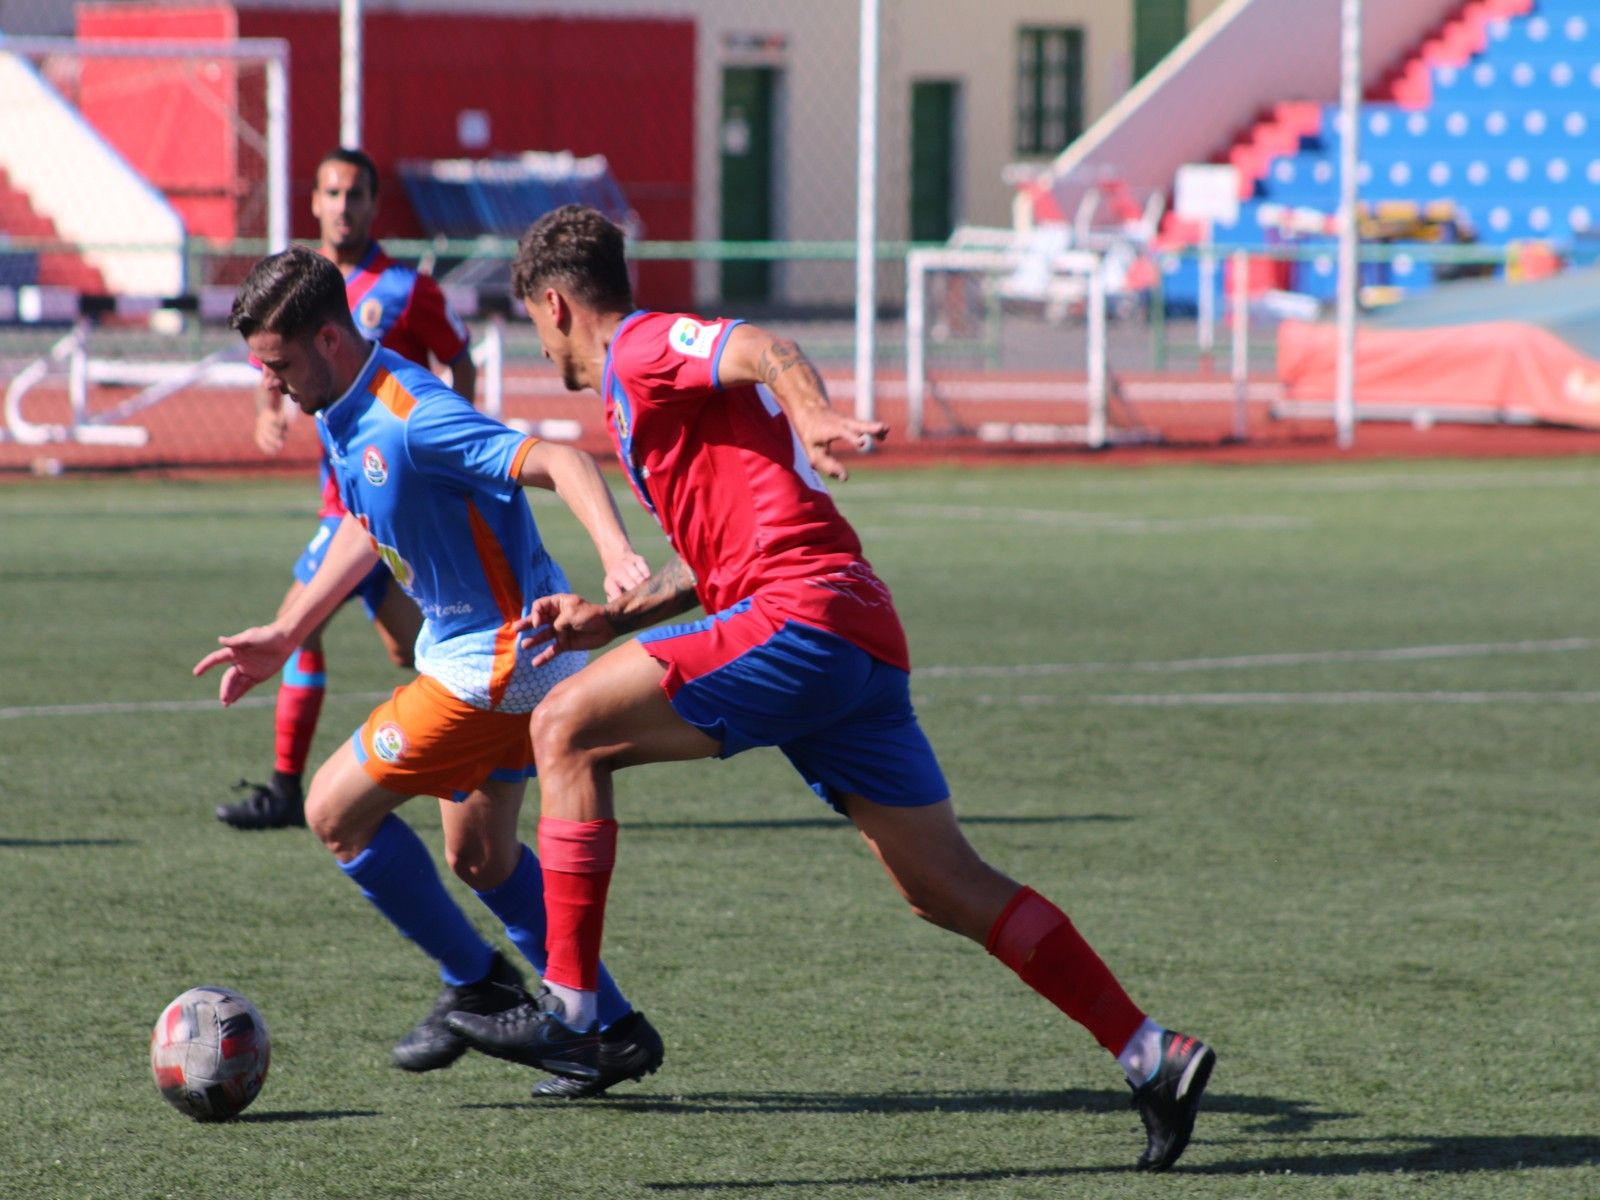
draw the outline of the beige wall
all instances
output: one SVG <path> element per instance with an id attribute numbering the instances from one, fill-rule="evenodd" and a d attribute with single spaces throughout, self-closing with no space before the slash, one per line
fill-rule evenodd
<path id="1" fill-rule="evenodd" d="M 701 240 L 715 239 L 720 226 L 720 115 L 722 70 L 729 65 L 763 58 L 736 47 L 742 35 L 776 35 L 783 47 L 769 59 L 783 71 L 778 120 L 778 236 L 791 239 L 850 241 L 855 229 L 859 0 L 473 0 L 448 5 L 440 0 L 365 0 L 368 11 L 451 8 L 458 11 L 679 16 L 695 19 L 699 33 L 696 111 L 696 233 Z M 899 240 L 908 232 L 909 92 L 914 79 L 959 80 L 962 102 L 958 219 L 977 224 L 1008 224 L 1011 191 L 1002 180 L 1003 167 L 1014 159 L 1015 37 L 1020 24 L 1073 25 L 1085 30 L 1085 126 L 1107 110 L 1128 88 L 1131 56 L 1132 0 L 883 0 L 879 143 L 880 237 Z M 849 268 L 796 266 L 780 275 L 789 300 L 811 301 L 849 288 Z M 244 7 L 336 7 L 338 0 L 236 0 Z M 1191 25 L 1222 0 L 1190 0 Z M 713 268 L 700 269 L 701 290 L 709 290 Z"/>
<path id="2" fill-rule="evenodd" d="M 728 65 L 763 61 L 780 68 L 777 235 L 796 240 L 851 241 L 856 227 L 857 120 L 859 0 L 472 0 L 458 7 L 484 11 L 681 16 L 695 18 L 700 37 L 697 88 L 696 234 L 702 241 L 716 238 L 720 225 L 721 71 Z M 1077 25 L 1085 31 L 1085 125 L 1094 120 L 1128 90 L 1133 0 L 882 0 L 879 147 L 879 236 L 902 239 L 908 231 L 909 96 L 914 79 L 959 80 L 962 102 L 958 219 L 977 224 L 1009 224 L 1011 189 L 1002 181 L 1002 169 L 1014 160 L 1015 38 L 1019 25 Z M 778 276 L 783 298 L 795 302 L 848 299 L 852 276 L 850 266 L 790 264 Z M 746 35 L 773 35 L 783 44 L 777 53 L 750 52 L 737 45 Z M 439 8 L 440 0 L 366 0 L 370 9 Z M 715 267 L 704 266 L 697 271 L 697 291 L 714 291 Z M 1191 0 L 1191 21 L 1221 1 Z M 320 0 L 274 0 L 294 6 Z"/>
<path id="3" fill-rule="evenodd" d="M 886 236 L 902 237 L 906 228 L 910 83 L 917 78 L 959 79 L 963 98 L 961 141 L 964 154 L 961 218 L 970 224 L 1009 224 L 1011 190 L 1002 180 L 1003 167 L 1015 160 L 1016 29 L 1024 25 L 1077 26 L 1085 35 L 1084 123 L 1085 127 L 1127 90 L 1131 68 L 1131 6 L 1128 0 L 986 0 L 983 4 L 949 0 L 901 0 L 889 6 L 897 10 L 893 42 L 886 40 L 883 144 L 886 173 L 883 215 Z M 937 20 L 924 17 L 929 10 L 940 10 Z"/>

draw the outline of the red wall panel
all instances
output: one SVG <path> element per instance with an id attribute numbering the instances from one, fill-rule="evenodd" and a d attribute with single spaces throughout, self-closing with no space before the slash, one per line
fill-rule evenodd
<path id="1" fill-rule="evenodd" d="M 237 135 L 229 115 L 239 104 L 238 68 L 228 60 L 84 59 L 76 102 L 85 119 L 147 180 L 166 195 L 193 234 L 228 239 L 241 235 L 237 220 L 239 167 Z M 79 5 L 76 30 L 82 39 L 232 40 L 236 33 L 235 12 L 229 3 L 183 6 Z"/>
<path id="2" fill-rule="evenodd" d="M 378 231 L 391 237 L 418 236 L 421 232 L 392 171 L 402 159 L 506 155 L 533 149 L 604 155 L 652 239 L 688 240 L 693 234 L 695 26 L 690 20 L 578 18 L 371 12 L 364 25 L 363 141 L 385 176 Z M 336 12 L 239 7 L 239 36 L 286 38 L 290 44 L 292 210 L 296 237 L 316 236 L 308 205 L 316 161 L 338 141 L 339 38 Z M 689 265 L 645 263 L 639 274 L 640 301 L 653 307 L 676 308 L 690 304 Z M 457 140 L 458 113 L 471 109 L 487 113 L 492 139 L 487 147 L 466 149 Z"/>

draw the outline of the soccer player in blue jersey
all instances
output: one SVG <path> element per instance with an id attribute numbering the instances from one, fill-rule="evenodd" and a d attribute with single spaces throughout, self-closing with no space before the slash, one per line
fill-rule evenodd
<path id="1" fill-rule="evenodd" d="M 398 1064 L 420 1070 L 449 1064 L 467 1048 L 442 1020 L 454 1008 L 490 1014 L 523 1001 L 519 974 L 474 929 L 443 888 L 422 841 L 393 811 L 412 795 L 439 796 L 448 863 L 504 924 L 508 937 L 540 972 L 545 968 L 545 917 L 540 862 L 517 837 L 516 822 L 527 780 L 533 773 L 528 714 L 551 686 L 582 668 L 583 655 L 561 655 L 535 668 L 518 649 L 518 623 L 537 596 L 565 589 L 564 572 L 545 552 L 521 488 L 532 485 L 557 491 L 589 533 L 604 565 L 608 592 L 630 588 L 647 578 L 649 568 L 631 546 L 605 482 L 588 454 L 521 435 L 477 411 L 427 371 L 366 339 L 355 327 L 338 267 L 312 250 L 296 247 L 258 262 L 240 289 L 231 320 L 262 367 L 264 381 L 314 417 L 346 511 L 317 572 L 271 623 L 227 638 L 195 667 L 196 676 L 222 665 L 220 699 L 227 706 L 270 677 L 379 561 L 417 604 L 425 619 L 415 652 L 419 678 L 395 691 L 315 774 L 306 801 L 307 822 L 362 892 L 399 931 L 437 961 L 445 988 L 435 1009 L 395 1050 Z M 654 1070 L 663 1057 L 659 1036 L 607 977 L 599 984 L 607 1052 L 569 1076 L 554 1060 L 540 1094 L 583 1096 Z"/>
<path id="2" fill-rule="evenodd" d="M 435 363 L 448 372 L 452 388 L 471 401 L 477 381 L 466 327 L 450 309 L 435 280 L 388 257 L 371 233 L 378 211 L 378 174 L 374 162 L 361 150 L 341 148 L 329 151 L 318 165 L 311 206 L 321 232 L 319 251 L 344 274 L 348 306 L 362 334 L 424 367 Z M 250 830 L 303 826 L 303 778 L 328 683 L 321 627 L 310 630 L 285 665 L 275 703 L 275 766 L 269 783 L 239 782 L 242 799 L 216 807 L 216 818 L 236 828 Z M 413 667 L 413 647 L 422 623 L 421 613 L 381 563 L 357 584 L 347 599 L 359 599 L 395 666 Z M 316 571 L 346 508 L 325 457 L 321 464 L 319 527 L 294 566 L 294 580 L 282 603 L 288 605 Z M 256 445 L 265 453 L 278 453 L 285 443 L 291 409 L 281 392 L 262 386 L 257 397 Z"/>

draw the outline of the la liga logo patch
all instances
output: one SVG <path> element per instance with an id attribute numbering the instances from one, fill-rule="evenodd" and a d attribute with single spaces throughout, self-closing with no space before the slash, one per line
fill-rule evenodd
<path id="1" fill-rule="evenodd" d="M 668 335 L 671 346 L 685 356 L 706 359 L 710 357 L 723 327 L 721 322 L 708 325 L 701 324 L 688 317 L 681 317 L 674 322 Z"/>
<path id="2" fill-rule="evenodd" d="M 385 723 L 377 728 L 372 735 L 373 751 L 383 761 L 392 764 L 398 762 L 406 753 L 407 743 L 403 730 L 395 723 Z"/>
<path id="3" fill-rule="evenodd" d="M 386 461 L 376 446 L 370 445 L 363 451 L 362 462 L 363 473 L 367 481 L 374 486 L 383 486 L 388 480 L 388 469 Z"/>

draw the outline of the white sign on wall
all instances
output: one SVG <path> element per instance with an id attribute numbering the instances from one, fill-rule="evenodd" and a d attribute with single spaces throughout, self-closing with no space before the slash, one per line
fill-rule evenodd
<path id="1" fill-rule="evenodd" d="M 1237 169 L 1231 164 L 1183 164 L 1176 173 L 1174 193 L 1174 211 L 1179 217 L 1225 225 L 1235 224 L 1239 213 L 1239 178 Z"/>

